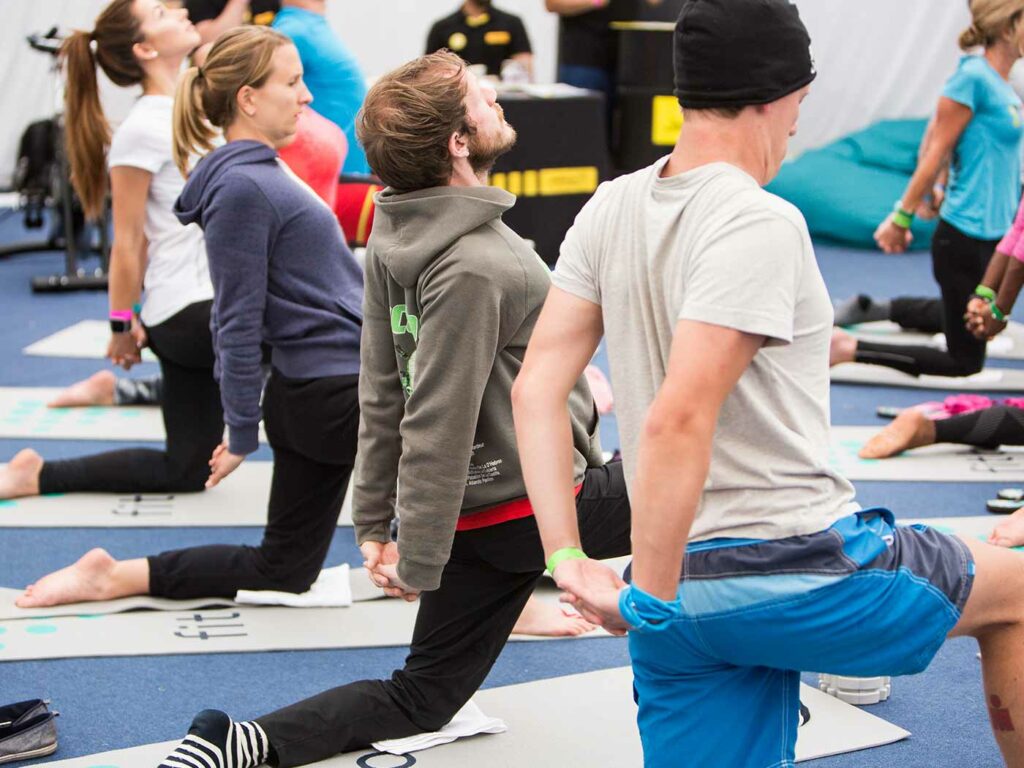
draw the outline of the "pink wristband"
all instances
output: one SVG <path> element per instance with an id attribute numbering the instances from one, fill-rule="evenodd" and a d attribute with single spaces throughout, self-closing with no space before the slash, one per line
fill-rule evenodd
<path id="1" fill-rule="evenodd" d="M 109 314 L 109 319 L 116 320 L 121 320 L 129 322 L 132 320 L 132 312 L 129 310 L 112 310 Z"/>

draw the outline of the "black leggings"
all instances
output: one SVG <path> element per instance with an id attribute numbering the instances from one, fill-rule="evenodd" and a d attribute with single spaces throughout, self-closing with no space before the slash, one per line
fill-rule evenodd
<path id="1" fill-rule="evenodd" d="M 224 428 L 219 389 L 213 375 L 214 356 L 209 322 L 212 301 L 193 303 L 163 322 L 147 328 L 150 347 L 159 359 L 164 381 L 162 412 L 166 433 L 165 450 L 134 448 L 111 451 L 73 459 L 44 462 L 39 480 L 41 493 L 89 492 L 174 493 L 202 491 L 209 474 L 208 463 L 213 451 L 222 440 Z"/>
<path id="2" fill-rule="evenodd" d="M 232 597 L 239 589 L 305 592 L 318 577 L 334 534 L 355 459 L 359 414 L 356 375 L 306 380 L 287 379 L 274 369 L 267 384 L 263 399 L 263 416 L 274 459 L 267 525 L 260 546 L 214 545 L 170 551 L 149 558 L 151 595 L 176 599 L 210 596 Z M 223 483 L 237 482 L 229 476 Z"/>
<path id="3" fill-rule="evenodd" d="M 1024 445 L 1024 409 L 1008 406 L 993 406 L 993 407 L 946 419 L 936 420 L 935 425 L 937 443 L 956 443 L 988 448 L 995 448 L 1001 445 Z"/>
<path id="4" fill-rule="evenodd" d="M 947 352 L 927 346 L 897 345 L 858 341 L 856 357 L 857 362 L 887 366 L 914 375 L 926 374 L 959 377 L 971 375 L 980 371 L 984 365 L 986 342 L 977 339 L 966 329 L 963 317 L 969 299 L 983 275 L 999 241 L 975 240 L 942 219 L 937 227 L 932 243 L 933 276 L 941 288 L 941 299 L 901 297 L 892 300 L 891 319 L 902 327 L 932 333 L 943 332 L 946 338 Z"/>
<path id="5" fill-rule="evenodd" d="M 438 730 L 446 724 L 480 687 L 499 655 L 544 569 L 544 555 L 535 519 L 531 517 L 484 528 L 456 533 L 439 589 L 422 594 L 406 666 L 386 680 L 365 680 L 334 688 L 258 719 L 271 743 L 271 766 L 296 766 L 311 763 L 382 740 Z M 620 462 L 588 470 L 576 504 L 583 549 L 596 559 L 622 556 L 630 553 L 630 509 Z"/>

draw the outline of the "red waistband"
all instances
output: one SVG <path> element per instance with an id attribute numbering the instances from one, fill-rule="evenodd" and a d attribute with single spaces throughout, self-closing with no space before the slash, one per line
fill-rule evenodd
<path id="1" fill-rule="evenodd" d="M 524 498 L 512 500 L 470 515 L 461 516 L 457 524 L 456 531 L 459 532 L 473 530 L 496 525 L 532 516 L 534 513 L 529 498 Z M 582 487 L 582 483 L 574 488 L 574 495 L 578 495 Z"/>

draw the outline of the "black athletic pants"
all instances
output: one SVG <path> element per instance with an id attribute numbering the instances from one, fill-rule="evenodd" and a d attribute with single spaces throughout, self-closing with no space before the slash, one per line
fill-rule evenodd
<path id="1" fill-rule="evenodd" d="M 936 443 L 956 443 L 988 448 L 995 448 L 1001 445 L 1024 445 L 1024 409 L 1001 405 L 965 414 L 935 421 Z"/>
<path id="2" fill-rule="evenodd" d="M 150 346 L 159 359 L 164 381 L 162 412 L 166 433 L 165 450 L 134 448 L 111 451 L 73 459 L 45 462 L 39 478 L 41 493 L 78 492 L 171 493 L 202 491 L 209 474 L 208 463 L 213 451 L 222 440 L 224 428 L 219 388 L 213 376 L 214 357 L 210 327 L 211 300 L 189 305 L 165 321 L 146 329 Z"/>
<path id="3" fill-rule="evenodd" d="M 271 742 L 271 765 L 297 767 L 382 740 L 435 731 L 443 727 L 478 690 L 504 646 L 544 569 L 543 552 L 535 519 L 531 517 L 477 530 L 458 532 L 438 590 L 422 593 L 410 650 L 403 669 L 394 672 L 390 679 L 359 681 L 327 691 L 258 719 Z M 583 549 L 595 559 L 622 556 L 630 553 L 630 510 L 620 462 L 589 470 L 576 503 Z"/>
<path id="4" fill-rule="evenodd" d="M 281 591 L 299 593 L 306 591 L 319 575 L 337 524 L 355 458 L 359 416 L 356 374 L 308 380 L 287 379 L 274 369 L 269 379 L 263 396 L 263 413 L 266 432 L 274 457 L 267 526 L 260 546 L 211 545 L 166 552 L 149 558 L 151 595 L 179 599 L 206 596 L 232 597 L 240 589 Z M 222 482 L 235 482 L 230 477 Z"/>
<path id="5" fill-rule="evenodd" d="M 932 244 L 933 275 L 941 290 L 941 299 L 900 297 L 892 300 L 891 319 L 903 327 L 931 333 L 943 332 L 946 338 L 947 352 L 927 346 L 886 344 L 858 341 L 856 358 L 858 362 L 887 366 L 914 375 L 927 374 L 958 377 L 971 375 L 980 371 L 984 365 L 986 344 L 967 331 L 963 317 L 970 297 L 981 280 L 998 243 L 969 237 L 942 219 L 937 227 Z"/>

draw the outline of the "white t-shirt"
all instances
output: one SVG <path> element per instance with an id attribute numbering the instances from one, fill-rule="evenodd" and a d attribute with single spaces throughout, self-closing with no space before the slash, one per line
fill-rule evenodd
<path id="1" fill-rule="evenodd" d="M 141 315 L 143 323 L 150 326 L 159 324 L 192 303 L 212 299 L 213 293 L 202 231 L 196 223 L 184 227 L 173 214 L 173 205 L 186 183 L 172 160 L 172 118 L 173 100 L 170 96 L 148 95 L 140 97 L 114 134 L 108 156 L 108 167 L 130 167 L 142 169 L 153 174 L 147 198 L 144 230 L 148 243 L 148 261 L 144 281 L 145 293 Z"/>
<path id="2" fill-rule="evenodd" d="M 853 487 L 829 466 L 829 350 L 833 312 L 802 215 L 790 204 L 764 191 L 752 177 L 732 165 L 717 162 L 671 178 L 658 178 L 665 159 L 651 167 L 602 185 L 580 214 L 562 246 L 553 281 L 561 289 L 602 307 L 628 486 L 635 477 L 638 443 L 649 407 L 665 377 L 675 326 L 680 319 L 695 320 L 769 337 L 722 406 L 714 437 L 709 473 L 690 536 L 692 542 L 720 537 L 775 539 L 821 531 L 852 510 Z"/>

